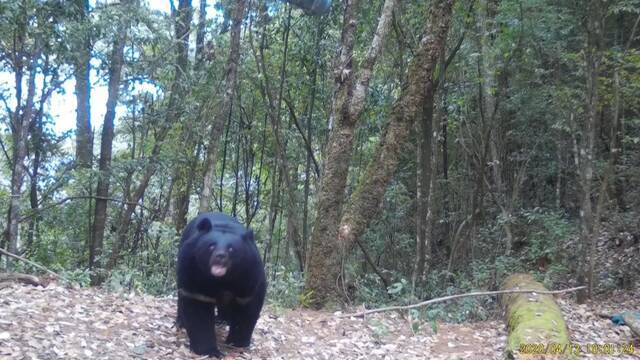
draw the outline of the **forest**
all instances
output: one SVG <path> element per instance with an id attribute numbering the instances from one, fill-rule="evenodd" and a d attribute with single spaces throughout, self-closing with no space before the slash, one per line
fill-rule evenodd
<path id="1" fill-rule="evenodd" d="M 436 336 L 486 330 L 485 342 L 456 348 L 489 359 L 505 352 L 532 353 L 531 343 L 588 343 L 614 346 L 620 356 L 634 356 L 640 337 L 640 0 L 0 0 L 0 293 L 0 358 L 41 357 L 48 343 L 30 344 L 28 326 L 16 330 L 20 318 L 46 330 L 43 335 L 70 331 L 63 321 L 29 318 L 14 308 L 63 308 L 76 302 L 104 311 L 104 322 L 117 321 L 107 315 L 125 308 L 153 323 L 155 312 L 163 312 L 162 335 L 152 345 L 144 341 L 124 350 L 68 344 L 55 346 L 53 358 L 81 358 L 188 358 L 188 347 L 170 356 L 160 350 L 188 342 L 168 328 L 175 318 L 176 274 L 181 235 L 189 221 L 204 212 L 223 212 L 253 231 L 267 281 L 266 304 L 251 346 L 257 358 L 317 358 L 300 348 L 334 344 L 324 355 L 337 358 L 456 358 L 451 345 Z M 536 322 L 516 313 L 529 296 L 522 289 L 544 298 L 542 311 L 562 330 L 545 324 L 540 331 L 551 336 L 534 341 L 517 332 L 519 322 Z M 322 331 L 361 334 L 362 347 L 343 349 Z M 503 291 L 499 297 L 488 294 L 417 306 L 411 305 L 463 293 Z M 403 309 L 334 320 L 332 314 L 351 314 L 391 306 Z M 320 318 L 331 325 L 300 336 L 294 334 Z M 429 339 L 431 355 L 408 355 L 425 343 Z M 297 338 L 286 347 L 269 343 L 279 336 Z M 582 353 L 603 355 L 605 350 L 583 347 Z"/>

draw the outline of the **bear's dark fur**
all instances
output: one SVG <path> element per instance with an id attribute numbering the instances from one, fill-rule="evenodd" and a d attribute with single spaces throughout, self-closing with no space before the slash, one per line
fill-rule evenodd
<path id="1" fill-rule="evenodd" d="M 230 331 L 225 343 L 239 347 L 249 347 L 252 334 L 262 308 L 266 292 L 266 279 L 263 265 L 255 243 L 253 232 L 242 225 L 233 218 L 220 213 L 204 213 L 192 220 L 185 229 L 182 236 L 178 255 L 177 272 L 178 299 L 177 326 L 186 328 L 192 351 L 201 355 L 221 356 L 215 336 L 216 309 L 218 318 L 228 323 Z"/>

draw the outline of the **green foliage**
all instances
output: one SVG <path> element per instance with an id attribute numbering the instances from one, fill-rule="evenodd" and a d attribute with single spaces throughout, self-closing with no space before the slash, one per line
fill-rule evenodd
<path id="1" fill-rule="evenodd" d="M 58 272 L 64 279 L 69 281 L 71 284 L 80 286 L 81 287 L 88 287 L 90 284 L 90 272 L 85 269 L 74 269 L 68 270 L 64 269 Z"/>
<path id="2" fill-rule="evenodd" d="M 537 208 L 530 211 L 522 211 L 522 217 L 525 222 L 523 225 L 525 228 L 523 232 L 526 237 L 525 242 L 527 246 L 525 257 L 530 261 L 534 262 L 540 259 L 561 260 L 563 257 L 563 249 L 565 244 L 576 231 L 574 225 L 569 222 L 564 215 L 555 211 L 547 211 Z"/>
<path id="3" fill-rule="evenodd" d="M 298 272 L 289 270 L 282 266 L 279 266 L 275 271 L 275 277 L 272 277 L 268 282 L 267 300 L 272 304 L 278 307 L 291 308 L 295 308 L 299 306 L 309 305 L 313 297 L 313 293 L 303 292 L 304 280 Z M 266 268 L 268 269 L 267 274 L 271 274 L 272 269 Z"/>

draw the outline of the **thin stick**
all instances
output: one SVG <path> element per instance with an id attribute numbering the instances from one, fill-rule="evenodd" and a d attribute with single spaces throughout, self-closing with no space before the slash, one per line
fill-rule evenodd
<path id="1" fill-rule="evenodd" d="M 25 258 L 18 255 L 12 253 L 2 248 L 0 248 L 0 253 L 4 254 L 11 257 L 15 258 L 33 266 L 44 271 L 53 276 L 60 279 L 60 278 L 64 279 L 63 277 L 56 273 L 50 270 L 43 266 L 33 262 Z"/>
<path id="2" fill-rule="evenodd" d="M 361 312 L 350 314 L 339 315 L 339 317 L 361 317 L 365 315 L 374 313 L 397 310 L 406 310 L 420 307 L 436 303 L 466 297 L 492 295 L 514 293 L 527 293 L 550 294 L 559 294 L 571 292 L 586 288 L 586 285 L 577 287 L 560 290 L 549 291 L 547 290 L 535 290 L 519 289 L 481 292 L 474 292 L 454 295 L 432 299 L 411 305 L 401 306 L 393 306 L 368 310 Z"/>

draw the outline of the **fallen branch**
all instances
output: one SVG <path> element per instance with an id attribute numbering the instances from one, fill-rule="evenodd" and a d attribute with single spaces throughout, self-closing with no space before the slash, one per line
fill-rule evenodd
<path id="1" fill-rule="evenodd" d="M 44 271 L 53 276 L 59 279 L 63 279 L 63 277 L 56 273 L 50 270 L 43 266 L 38 264 L 18 255 L 12 253 L 2 248 L 0 248 L 0 253 L 1 253 L 19 260 L 24 262 L 37 268 Z"/>
<path id="2" fill-rule="evenodd" d="M 469 297 L 493 295 L 513 293 L 528 293 L 551 294 L 559 294 L 571 292 L 586 288 L 586 285 L 577 287 L 560 290 L 547 291 L 519 289 L 494 291 L 478 292 L 474 292 L 454 295 L 432 299 L 411 305 L 399 306 L 393 306 L 368 310 L 356 313 L 339 315 L 339 317 L 361 317 L 369 314 L 397 310 L 407 310 L 432 304 L 460 298 Z"/>

